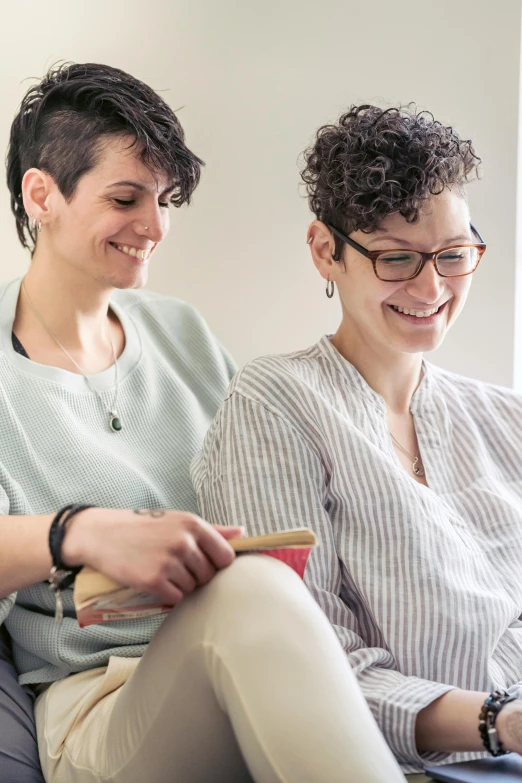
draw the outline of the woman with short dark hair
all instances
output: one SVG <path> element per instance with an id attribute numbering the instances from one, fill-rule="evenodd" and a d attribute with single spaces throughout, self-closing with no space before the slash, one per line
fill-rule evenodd
<path id="1" fill-rule="evenodd" d="M 304 580 L 335 628 L 382 733 L 406 772 L 418 772 L 425 766 L 504 750 L 522 751 L 522 395 L 446 372 L 425 361 L 423 354 L 438 347 L 464 307 L 473 277 L 487 246 L 471 222 L 464 185 L 475 176 L 480 161 L 471 142 L 415 107 L 382 108 L 365 105 L 351 108 L 335 123 L 322 127 L 304 157 L 303 177 L 314 216 L 307 239 L 315 266 L 326 283 L 326 295 L 339 294 L 343 316 L 337 331 L 303 352 L 257 359 L 236 375 L 193 470 L 202 511 L 209 520 L 245 525 L 252 534 L 304 524 L 314 530 L 322 545 L 312 554 Z"/>
<path id="2" fill-rule="evenodd" d="M 233 366 L 197 312 L 181 301 L 141 290 L 147 279 L 148 266 L 169 229 L 169 206 L 187 204 L 199 179 L 201 161 L 187 148 L 181 126 L 170 108 L 152 89 L 120 70 L 103 65 L 87 64 L 58 67 L 27 93 L 12 128 L 8 157 L 8 180 L 20 241 L 32 250 L 32 263 L 24 278 L 0 287 L 0 540 L 0 617 L 10 634 L 21 685 L 33 690 L 39 751 L 46 783 L 243 781 L 315 783 L 319 780 L 397 781 L 403 778 L 373 721 L 331 627 L 293 571 L 275 560 L 255 556 L 236 560 L 227 539 L 242 534 L 242 529 L 210 524 L 199 518 L 188 467 L 226 390 Z M 176 609 L 168 614 L 78 628 L 70 582 L 84 564 L 122 584 L 156 595 Z M 4 756 L 0 777 L 14 783 L 22 761 Z M 0 700 L 0 744 L 13 723 L 8 704 Z M 359 753 L 367 742 L 372 754 Z"/>

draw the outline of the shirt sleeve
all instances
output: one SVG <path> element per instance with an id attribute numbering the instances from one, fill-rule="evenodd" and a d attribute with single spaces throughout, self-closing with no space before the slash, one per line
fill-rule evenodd
<path id="1" fill-rule="evenodd" d="M 0 625 L 4 622 L 15 602 L 16 597 L 16 593 L 14 593 L 0 599 Z M 0 516 L 9 514 L 9 500 L 4 488 L 0 485 Z"/>
<path id="2" fill-rule="evenodd" d="M 513 634 L 517 639 L 518 643 L 522 646 L 522 615 L 511 624 L 509 629 L 511 634 Z M 510 695 L 514 696 L 518 699 L 522 699 L 522 681 L 519 681 L 510 686 L 507 690 Z"/>
<path id="3" fill-rule="evenodd" d="M 323 459 L 305 432 L 298 432 L 280 412 L 236 391 L 228 397 L 207 435 L 202 453 L 193 463 L 192 475 L 203 517 L 214 524 L 245 525 L 250 535 L 304 526 L 312 528 L 320 545 L 312 551 L 305 576 L 305 583 L 334 627 L 380 729 L 399 762 L 418 766 L 444 761 L 450 753 L 418 753 L 415 741 L 415 725 L 418 712 L 446 692 L 452 690 L 452 686 L 400 674 L 391 651 L 377 647 L 368 647 L 359 634 L 356 617 L 349 607 L 349 596 L 343 596 L 342 568 L 335 545 L 335 538 L 327 508 L 328 471 Z"/>

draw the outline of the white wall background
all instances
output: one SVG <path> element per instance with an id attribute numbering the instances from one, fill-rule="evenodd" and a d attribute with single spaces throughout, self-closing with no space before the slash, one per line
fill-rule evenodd
<path id="1" fill-rule="evenodd" d="M 0 146 L 5 150 L 10 123 L 31 76 L 40 76 L 57 59 L 106 62 L 125 69 L 152 85 L 177 109 L 190 145 L 208 164 L 191 208 L 174 213 L 171 234 L 155 257 L 149 287 L 189 300 L 197 306 L 240 363 L 265 352 L 279 352 L 304 347 L 337 326 L 339 306 L 325 298 L 323 284 L 313 268 L 304 240 L 310 213 L 300 193 L 296 160 L 318 126 L 337 117 L 351 102 L 416 102 L 473 139 L 484 160 L 484 178 L 469 188 L 473 219 L 488 242 L 488 251 L 477 274 L 467 308 L 444 345 L 432 358 L 447 368 L 490 381 L 511 385 L 515 370 L 516 209 L 519 94 L 520 0 L 436 0 L 321 0 L 147 0 L 91 0 L 88 4 L 55 0 L 13 3 L 4 21 L 0 63 L 3 87 L 0 108 Z M 0 199 L 1 281 L 24 272 L 29 260 L 18 245 L 5 189 Z"/>

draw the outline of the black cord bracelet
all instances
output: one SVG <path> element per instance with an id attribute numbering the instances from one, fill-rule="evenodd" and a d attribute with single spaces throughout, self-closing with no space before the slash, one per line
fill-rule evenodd
<path id="1" fill-rule="evenodd" d="M 499 756 L 504 755 L 510 752 L 504 748 L 498 736 L 496 725 L 497 716 L 506 704 L 517 699 L 503 690 L 497 690 L 489 695 L 484 703 L 479 716 L 479 730 L 483 744 L 487 751 L 493 756 Z"/>
<path id="2" fill-rule="evenodd" d="M 90 505 L 83 505 L 71 504 L 61 509 L 55 516 L 49 530 L 49 547 L 53 563 L 49 579 L 50 587 L 55 594 L 56 601 L 55 620 L 60 623 L 63 618 L 63 603 L 61 595 L 61 591 L 72 585 L 82 566 L 70 567 L 63 563 L 61 550 L 67 529 L 68 522 L 77 514 L 82 511 L 94 507 Z"/>

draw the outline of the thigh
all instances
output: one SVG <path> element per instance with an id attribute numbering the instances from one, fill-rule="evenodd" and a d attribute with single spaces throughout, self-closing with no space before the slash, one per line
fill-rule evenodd
<path id="1" fill-rule="evenodd" d="M 211 583 L 187 598 L 170 613 L 150 643 L 143 657 L 131 672 L 125 672 L 125 659 L 112 657 L 108 667 L 75 675 L 53 685 L 36 704 L 36 719 L 45 775 L 49 783 L 165 783 L 253 783 L 239 746 L 223 696 L 224 691 L 237 693 L 237 699 L 240 729 L 251 733 L 251 746 L 256 744 L 256 729 L 248 712 L 261 696 L 238 692 L 236 676 L 266 696 L 274 685 L 258 671 L 260 665 L 279 659 L 278 640 L 281 633 L 270 635 L 259 612 L 269 613 L 271 620 L 276 616 L 285 580 L 298 588 L 298 602 L 304 599 L 332 633 L 328 622 L 295 574 L 283 564 L 261 556 L 249 564 L 240 559 L 216 576 Z M 261 586 L 251 573 L 261 570 L 271 573 L 270 583 Z M 273 783 L 286 779 L 269 771 L 261 779 Z M 222 658 L 241 662 L 241 666 L 223 667 Z M 263 595 L 269 587 L 275 594 L 267 605 Z M 270 723 L 276 725 L 281 716 L 269 714 Z M 285 726 L 280 740 L 285 745 L 284 734 L 290 727 Z M 299 618 L 298 606 L 292 606 L 293 613 Z M 294 659 L 286 656 L 294 669 Z"/>
<path id="2" fill-rule="evenodd" d="M 78 674 L 52 686 L 36 703 L 36 720 L 46 778 L 50 783 L 230 783 L 280 783 L 284 781 L 343 783 L 349 779 L 364 783 L 397 783 L 405 780 L 376 726 L 333 628 L 294 572 L 278 561 L 263 556 L 240 558 L 172 611 L 150 643 L 143 658 L 129 672 L 124 658 L 112 658 L 108 667 Z"/>
<path id="3" fill-rule="evenodd" d="M 111 658 L 108 666 L 76 674 L 53 684 L 38 700 L 35 708 L 38 736 L 46 782 L 51 783 L 166 783 L 208 783 L 252 783 L 226 715 L 218 703 L 208 677 L 206 655 L 201 645 L 194 645 L 195 638 L 201 641 L 202 632 L 193 636 L 193 616 L 199 615 L 189 607 L 194 601 L 185 601 L 169 616 L 152 641 L 143 659 Z"/>
<path id="4" fill-rule="evenodd" d="M 285 565 L 267 556 L 240 558 L 177 607 L 160 628 L 133 675 L 118 695 L 107 727 L 105 743 L 109 783 L 173 783 L 237 783 L 297 781 L 304 783 L 357 781 L 361 783 L 393 783 L 405 780 L 378 730 L 333 629 L 298 576 Z"/>
<path id="5" fill-rule="evenodd" d="M 44 783 L 39 761 L 32 701 L 28 695 L 19 684 L 9 651 L 5 629 L 0 628 L 0 780 L 12 783 Z"/>

